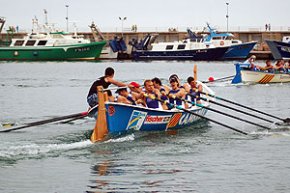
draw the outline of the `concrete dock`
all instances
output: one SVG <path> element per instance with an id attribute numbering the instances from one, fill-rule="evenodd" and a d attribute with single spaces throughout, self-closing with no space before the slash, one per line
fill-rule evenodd
<path id="1" fill-rule="evenodd" d="M 265 41 L 266 40 L 274 40 L 281 41 L 284 36 L 290 36 L 290 31 L 228 31 L 233 34 L 236 39 L 240 39 L 244 42 L 253 41 L 257 41 L 257 44 L 254 49 L 251 53 L 256 55 L 258 59 L 267 59 L 272 57 L 271 53 Z M 143 32 L 125 31 L 123 32 L 104 32 L 102 33 L 106 40 L 111 40 L 116 36 L 121 37 L 122 33 L 125 41 L 127 45 L 133 38 L 139 40 L 143 38 L 148 34 L 159 34 L 155 42 L 163 42 L 183 40 L 187 37 L 187 32 L 183 31 L 173 31 L 155 32 L 153 31 Z M 93 36 L 91 32 L 79 32 L 78 34 L 84 35 L 84 37 L 93 40 Z M 0 33 L 0 39 L 4 40 L 11 37 L 13 35 L 5 33 Z M 19 38 L 23 37 L 27 33 L 14 33 L 12 38 Z M 131 46 L 128 46 L 128 53 L 132 52 L 131 51 Z M 206 32 L 201 33 L 206 35 Z M 221 33 L 224 31 L 218 31 Z"/>

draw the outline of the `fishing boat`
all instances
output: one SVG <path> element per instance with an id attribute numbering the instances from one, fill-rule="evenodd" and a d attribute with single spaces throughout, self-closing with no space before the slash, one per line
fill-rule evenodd
<path id="1" fill-rule="evenodd" d="M 276 41 L 266 40 L 266 42 L 268 45 L 275 60 L 284 59 L 290 59 L 290 36 L 284 36 L 282 40 L 283 41 Z"/>
<path id="2" fill-rule="evenodd" d="M 110 102 L 106 101 L 102 102 L 104 97 L 102 93 L 102 88 L 98 88 L 99 103 L 97 115 L 97 121 L 95 132 L 101 132 L 103 126 L 106 131 L 103 132 L 114 135 L 117 134 L 135 131 L 164 131 L 172 129 L 184 128 L 186 126 L 193 124 L 201 118 L 197 115 L 203 116 L 206 114 L 207 110 L 204 108 L 193 106 L 190 108 L 185 110 L 182 108 L 174 108 L 170 110 L 156 109 L 149 108 L 141 106 L 124 104 L 122 103 Z M 214 92 L 203 83 L 199 82 L 203 86 L 203 90 L 208 93 L 214 95 Z M 210 106 L 209 102 L 203 101 L 202 105 L 206 107 Z M 203 96 L 209 98 L 211 96 Z M 103 104 L 104 108 L 101 108 Z"/>
<path id="3" fill-rule="evenodd" d="M 233 34 L 231 33 L 218 33 L 216 29 L 212 27 L 207 22 L 207 26 L 209 34 L 204 35 L 202 38 L 203 38 L 205 43 L 208 44 L 212 44 L 216 47 L 229 47 L 229 48 L 224 54 L 222 58 L 225 59 L 239 59 L 246 58 L 249 54 L 252 49 L 253 49 L 257 42 L 253 41 L 251 42 L 247 42 L 243 43 L 240 39 L 235 39 Z M 197 38 L 197 37 L 189 28 L 187 31 L 190 38 L 193 39 Z"/>
<path id="4" fill-rule="evenodd" d="M 281 83 L 290 82 L 290 74 L 288 73 L 281 73 L 275 72 L 277 73 L 271 73 L 266 71 L 262 71 L 256 70 L 257 71 L 250 70 L 249 65 L 250 64 L 237 63 L 236 65 L 235 63 L 236 70 L 236 74 L 231 83 L 233 84 L 244 83 L 257 83 L 261 84 L 272 83 Z"/>
<path id="5" fill-rule="evenodd" d="M 54 30 L 50 26 L 46 25 L 40 26 L 37 19 L 33 19 L 33 24 L 34 28 L 31 33 L 26 35 L 22 38 L 12 38 L 10 44 L 0 47 L 0 60 L 72 60 L 91 59 L 95 59 L 99 57 L 103 48 L 107 41 L 90 42 L 90 40 L 86 39 L 82 36 L 76 33 L 72 34 L 61 31 Z M 41 27 L 43 27 L 45 32 L 40 32 Z"/>
<path id="6" fill-rule="evenodd" d="M 220 47 L 216 47 L 211 43 L 207 43 L 203 42 L 203 39 L 193 41 L 189 38 L 181 41 L 167 42 L 163 42 L 153 43 L 156 38 L 148 34 L 144 39 L 144 40 L 139 43 L 135 40 L 130 43 L 132 46 L 132 50 L 131 55 L 134 60 L 208 60 L 206 61 L 214 60 L 220 60 L 228 49 L 229 46 Z"/>

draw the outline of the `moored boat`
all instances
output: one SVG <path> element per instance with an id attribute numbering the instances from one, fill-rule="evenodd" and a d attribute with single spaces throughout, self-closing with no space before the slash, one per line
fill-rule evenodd
<path id="1" fill-rule="evenodd" d="M 204 37 L 205 41 L 205 42 L 209 42 L 213 44 L 216 47 L 222 47 L 229 46 L 229 48 L 225 53 L 223 57 L 223 59 L 239 59 L 246 58 L 249 54 L 252 49 L 253 49 L 257 42 L 254 41 L 250 42 L 244 42 L 244 43 L 240 40 L 239 39 L 235 39 L 233 34 L 228 32 L 224 33 L 218 33 L 216 29 L 211 27 L 208 23 L 207 25 L 207 29 L 208 27 L 209 34 Z"/>
<path id="2" fill-rule="evenodd" d="M 276 41 L 266 40 L 266 42 L 268 45 L 275 60 L 284 59 L 290 59 L 290 36 L 286 36 L 284 37 L 283 37 L 282 41 Z"/>
<path id="3" fill-rule="evenodd" d="M 104 103 L 105 110 L 103 111 L 104 115 L 103 120 L 99 120 L 102 113 L 100 113 L 102 100 L 100 95 L 99 100 L 99 110 L 96 117 L 97 117 L 99 124 L 106 122 L 106 133 L 111 134 L 116 134 L 125 133 L 129 131 L 166 131 L 166 130 L 182 128 L 189 125 L 193 124 L 197 121 L 201 119 L 199 116 L 195 115 L 196 114 L 203 116 L 207 113 L 207 109 L 196 106 L 193 106 L 186 111 L 178 108 L 174 108 L 170 110 L 156 109 L 149 108 L 141 106 L 131 105 L 120 103 L 112 102 L 108 102 L 108 101 Z M 203 90 L 208 93 L 214 95 L 213 91 L 205 85 L 203 83 L 199 82 L 203 86 Z M 208 107 L 210 106 L 209 102 L 203 100 L 203 106 Z M 97 128 L 98 131 L 102 128 Z M 212 98 L 207 96 L 203 97 Z M 96 126 L 99 127 L 97 123 Z"/>
<path id="4" fill-rule="evenodd" d="M 235 63 L 236 70 L 236 74 L 231 83 L 233 84 L 244 83 L 257 83 L 261 84 L 272 83 L 279 83 L 290 82 L 290 74 L 288 73 L 272 73 L 264 71 L 260 71 L 258 70 L 254 71 L 249 69 L 249 64 L 245 64 L 237 63 L 236 65 Z"/>
<path id="5" fill-rule="evenodd" d="M 158 59 L 165 60 L 208 60 L 206 61 L 215 60 L 220 60 L 228 49 L 228 46 L 220 47 L 216 47 L 212 44 L 203 42 L 203 40 L 199 40 L 193 41 L 189 38 L 183 41 L 165 42 L 151 43 L 153 39 L 151 35 L 147 35 L 144 39 L 140 44 L 132 43 L 130 44 L 133 46 L 131 55 L 134 60 L 160 60 Z"/>
<path id="6" fill-rule="evenodd" d="M 37 25 L 36 30 L 32 30 L 32 33 L 26 35 L 22 38 L 12 38 L 9 44 L 0 47 L 0 60 L 74 60 L 91 59 L 95 59 L 99 57 L 103 48 L 106 43 L 106 41 L 91 42 L 90 40 L 84 38 L 76 33 L 72 34 L 64 32 L 59 32 L 53 29 L 49 26 L 47 24 L 43 26 L 45 32 L 39 32 L 40 26 L 36 18 L 33 22 L 33 26 Z"/>

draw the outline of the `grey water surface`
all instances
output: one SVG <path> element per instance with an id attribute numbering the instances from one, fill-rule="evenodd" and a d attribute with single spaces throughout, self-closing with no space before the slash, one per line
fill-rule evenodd
<path id="1" fill-rule="evenodd" d="M 191 127 L 182 128 L 175 132 L 153 132 L 147 133 L 135 132 L 113 138 L 101 143 L 91 144 L 89 137 L 95 123 L 94 119 L 88 118 L 64 124 L 47 124 L 6 133 L 0 133 L 0 192 L 7 193 L 71 193 L 94 192 L 190 192 L 206 193 L 216 192 L 231 193 L 235 192 L 246 193 L 279 193 L 290 192 L 290 126 L 279 126 L 214 105 L 211 107 L 272 128 L 267 130 L 208 111 L 207 117 L 214 119 L 251 134 L 246 136 L 210 122 L 203 121 Z M 205 81 L 211 76 L 217 79 L 235 74 L 234 62 L 180 62 L 154 61 L 150 62 L 112 61 L 101 61 L 85 62 L 0 62 L 0 127 L 7 127 L 85 111 L 87 110 L 86 97 L 89 87 L 95 79 L 103 74 L 106 67 L 111 66 L 116 70 L 115 78 L 124 82 L 136 81 L 141 83 L 146 79 L 150 79 L 157 76 L 167 85 L 170 74 L 177 73 L 184 83 L 187 77 L 192 75 L 194 63 L 198 65 L 198 78 Z M 261 110 L 282 118 L 290 117 L 290 84 L 242 85 L 232 85 L 227 81 L 207 84 L 217 95 Z M 255 114 L 276 122 L 280 120 Z"/>

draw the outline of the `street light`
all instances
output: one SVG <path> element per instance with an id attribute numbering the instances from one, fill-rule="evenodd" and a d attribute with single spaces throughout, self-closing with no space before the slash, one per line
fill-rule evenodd
<path id="1" fill-rule="evenodd" d="M 66 9 L 66 29 L 67 33 L 69 31 L 68 22 L 69 24 L 68 19 L 68 11 L 69 5 L 65 5 Z"/>
<path id="2" fill-rule="evenodd" d="M 226 6 L 227 4 L 227 12 L 226 16 L 227 22 L 227 33 L 228 31 L 228 21 L 229 17 L 228 10 L 229 3 L 227 1 Z"/>
<path id="3" fill-rule="evenodd" d="M 128 19 L 125 17 L 121 18 L 120 16 L 119 19 L 122 23 L 122 29 L 121 27 L 122 32 L 121 30 L 122 34 L 122 38 L 123 36 L 123 24 L 124 20 Z"/>

